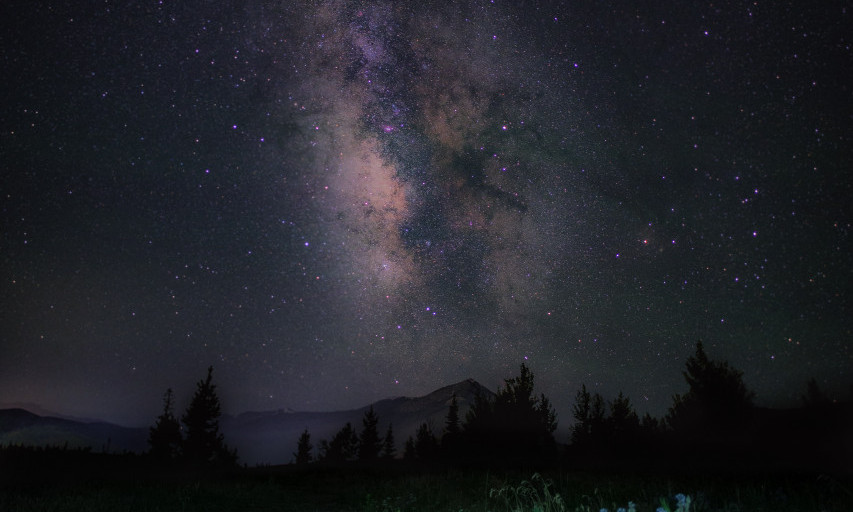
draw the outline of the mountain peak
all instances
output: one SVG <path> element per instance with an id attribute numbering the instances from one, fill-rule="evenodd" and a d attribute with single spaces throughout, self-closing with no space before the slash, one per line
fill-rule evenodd
<path id="1" fill-rule="evenodd" d="M 478 395 L 481 395 L 488 398 L 495 396 L 493 392 L 472 378 L 469 378 L 462 381 L 446 386 L 434 391 L 422 398 L 437 400 L 444 399 L 448 404 L 455 393 L 458 402 L 472 404 Z"/>

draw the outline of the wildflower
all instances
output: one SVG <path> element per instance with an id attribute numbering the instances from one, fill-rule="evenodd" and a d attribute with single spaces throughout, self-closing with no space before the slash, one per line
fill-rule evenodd
<path id="1" fill-rule="evenodd" d="M 675 496 L 676 502 L 677 507 L 674 512 L 690 512 L 691 497 L 680 493 Z M 664 498 L 660 498 L 661 506 L 656 509 L 656 512 L 671 512 L 669 506 Z"/>

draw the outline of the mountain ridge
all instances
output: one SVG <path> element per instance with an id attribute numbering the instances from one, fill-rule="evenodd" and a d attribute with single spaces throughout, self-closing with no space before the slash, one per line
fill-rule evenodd
<path id="1" fill-rule="evenodd" d="M 420 424 L 426 422 L 439 436 L 452 396 L 456 394 L 462 418 L 479 393 L 490 398 L 494 393 L 471 378 L 439 388 L 423 396 L 385 398 L 355 409 L 332 411 L 296 411 L 288 408 L 268 411 L 246 411 L 235 415 L 223 414 L 220 420 L 220 428 L 229 447 L 236 448 L 241 462 L 251 465 L 288 463 L 295 449 L 299 435 L 307 428 L 316 447 L 321 439 L 330 440 L 333 435 L 349 421 L 357 431 L 361 429 L 361 418 L 371 406 L 379 418 L 380 435 L 384 435 L 389 424 L 392 424 L 398 451 L 401 450 L 406 438 L 414 433 Z M 127 427 L 97 420 L 70 419 L 56 415 L 42 415 L 23 407 L 0 409 L 0 445 L 65 446 L 72 448 L 88 448 L 108 452 L 144 452 L 147 448 L 148 427 Z M 151 418 L 152 426 L 157 418 Z"/>
<path id="2" fill-rule="evenodd" d="M 379 434 L 384 435 L 389 424 L 393 425 L 396 448 L 400 452 L 408 436 L 413 435 L 420 424 L 427 423 L 439 436 L 453 393 L 457 396 L 460 417 L 464 418 L 465 413 L 479 393 L 489 398 L 495 394 L 471 378 L 439 388 L 423 396 L 387 398 L 352 410 L 324 412 L 301 411 L 264 413 L 244 413 L 236 416 L 222 417 L 221 429 L 229 446 L 236 447 L 241 461 L 251 464 L 287 463 L 293 456 L 299 435 L 307 428 L 314 445 L 318 446 L 321 439 L 328 440 L 348 422 L 359 432 L 364 413 L 372 407 L 379 419 Z"/>

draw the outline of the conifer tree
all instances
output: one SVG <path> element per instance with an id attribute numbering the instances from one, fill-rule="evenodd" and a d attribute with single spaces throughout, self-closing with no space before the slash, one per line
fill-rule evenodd
<path id="1" fill-rule="evenodd" d="M 620 391 L 617 397 L 610 405 L 610 416 L 606 419 L 608 441 L 614 448 L 625 450 L 632 448 L 630 445 L 636 441 L 639 434 L 640 424 L 639 417 L 633 409 L 629 398 Z"/>
<path id="2" fill-rule="evenodd" d="M 690 389 L 685 395 L 675 395 L 666 419 L 668 425 L 682 437 L 693 438 L 722 438 L 744 430 L 753 406 L 754 394 L 746 388 L 742 378 L 743 373 L 731 367 L 725 362 L 719 362 L 708 359 L 701 341 L 697 342 L 695 354 L 688 358 L 683 374 Z"/>
<path id="3" fill-rule="evenodd" d="M 542 393 L 540 396 L 536 405 L 536 410 L 538 418 L 538 422 L 539 426 L 543 432 L 547 432 L 551 434 L 551 438 L 553 441 L 553 433 L 557 428 L 557 419 L 556 412 L 552 406 L 549 399 Z"/>
<path id="4" fill-rule="evenodd" d="M 556 415 L 552 406 L 544 395 L 534 396 L 534 377 L 532 371 L 522 362 L 519 377 L 505 379 L 505 387 L 499 390 L 493 400 L 478 394 L 473 405 L 469 408 L 463 430 L 466 450 L 470 456 L 481 460 L 500 458 L 517 462 L 552 455 L 554 442 L 553 432 L 556 428 Z"/>
<path id="5" fill-rule="evenodd" d="M 321 458 L 326 461 L 331 462 L 343 462 L 355 460 L 358 454 L 358 437 L 351 423 L 347 422 L 343 428 L 337 432 L 330 442 L 321 441 Z"/>
<path id="6" fill-rule="evenodd" d="M 169 387 L 164 396 L 164 408 L 162 413 L 158 417 L 154 426 L 149 429 L 149 436 L 148 440 L 150 447 L 150 453 L 154 459 L 160 462 L 165 462 L 173 460 L 179 456 L 180 448 L 182 441 L 180 424 L 173 413 L 173 391 Z"/>
<path id="7" fill-rule="evenodd" d="M 445 436 L 457 436 L 461 431 L 459 419 L 459 408 L 456 394 L 455 391 L 452 395 L 445 423 Z"/>
<path id="8" fill-rule="evenodd" d="M 488 432 L 495 423 L 494 406 L 494 401 L 478 389 L 473 403 L 467 412 L 463 430 L 467 435 L 467 437 L 474 439 Z"/>
<path id="9" fill-rule="evenodd" d="M 404 450 L 403 459 L 409 461 L 416 459 L 416 451 L 414 438 L 410 435 L 407 439 L 405 443 Z"/>
<path id="10" fill-rule="evenodd" d="M 655 434 L 661 432 L 661 422 L 656 418 L 651 416 L 650 413 L 646 412 L 643 417 L 641 423 L 641 428 L 644 432 L 649 433 Z"/>
<path id="11" fill-rule="evenodd" d="M 438 443 L 428 423 L 425 422 L 420 425 L 416 433 L 414 445 L 416 458 L 422 461 L 430 461 L 434 459 L 437 454 Z"/>
<path id="12" fill-rule="evenodd" d="M 665 432 L 661 421 L 646 412 L 641 420 L 640 424 L 637 444 L 634 451 L 646 453 L 650 455 L 655 453 L 659 453 L 664 449 L 660 446 L 664 439 Z"/>
<path id="13" fill-rule="evenodd" d="M 441 451 L 444 457 L 448 459 L 457 459 L 463 456 L 461 452 L 462 435 L 462 431 L 459 420 L 459 408 L 456 394 L 453 392 L 445 421 L 445 429 L 441 439 Z"/>
<path id="14" fill-rule="evenodd" d="M 313 461 L 313 457 L 312 452 L 313 448 L 307 426 L 301 435 L 300 435 L 297 446 L 297 451 L 294 455 L 296 464 L 307 464 Z"/>
<path id="15" fill-rule="evenodd" d="M 594 446 L 599 447 L 605 442 L 606 434 L 606 408 L 604 399 L 599 393 L 595 393 L 592 398 L 590 417 L 590 425 L 591 441 Z"/>
<path id="16" fill-rule="evenodd" d="M 358 450 L 358 459 L 361 461 L 371 461 L 377 458 L 382 447 L 381 440 L 378 434 L 378 418 L 374 411 L 373 405 L 365 413 L 363 419 L 363 429 L 359 437 Z"/>
<path id="17" fill-rule="evenodd" d="M 494 410 L 499 430 L 503 431 L 502 438 L 506 449 L 511 449 L 520 455 L 538 452 L 553 444 L 553 433 L 556 427 L 556 417 L 553 409 L 544 394 L 539 397 L 534 396 L 534 377 L 532 371 L 522 362 L 519 376 L 505 380 L 505 387 L 499 390 L 495 399 Z"/>
<path id="18" fill-rule="evenodd" d="M 804 406 L 809 408 L 813 408 L 825 406 L 831 402 L 828 396 L 821 390 L 817 381 L 813 376 L 807 383 L 807 390 L 805 395 L 802 395 L 801 399 Z"/>
<path id="19" fill-rule="evenodd" d="M 583 383 L 581 389 L 577 392 L 573 409 L 573 415 L 575 422 L 571 429 L 571 442 L 573 446 L 585 449 L 598 449 L 604 441 L 605 437 L 606 412 L 604 399 L 599 393 L 591 394 Z"/>
<path id="20" fill-rule="evenodd" d="M 381 457 L 384 460 L 390 460 L 394 459 L 396 453 L 395 438 L 394 440 L 393 427 L 389 422 L 389 425 L 383 440 L 383 444 L 382 448 Z"/>
<path id="21" fill-rule="evenodd" d="M 589 442 L 591 435 L 591 395 L 583 383 L 581 389 L 577 392 L 573 409 L 573 417 L 575 422 L 571 429 L 571 444 L 575 446 L 581 446 Z"/>
<path id="22" fill-rule="evenodd" d="M 207 379 L 198 382 L 196 391 L 187 410 L 181 419 L 186 427 L 186 437 L 183 443 L 183 454 L 190 463 L 196 465 L 223 464 L 233 464 L 236 460 L 236 454 L 229 451 L 225 445 L 223 436 L 219 430 L 219 419 L 221 415 L 219 398 L 216 393 L 216 387 L 212 382 L 212 376 L 213 366 L 208 368 Z"/>

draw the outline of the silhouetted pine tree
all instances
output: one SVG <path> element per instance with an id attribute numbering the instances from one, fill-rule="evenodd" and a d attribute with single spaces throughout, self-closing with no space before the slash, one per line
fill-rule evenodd
<path id="1" fill-rule="evenodd" d="M 358 437 L 350 422 L 347 422 L 345 426 L 339 431 L 335 435 L 330 442 L 321 441 L 321 459 L 330 462 L 343 462 L 356 460 L 358 453 Z"/>
<path id="2" fill-rule="evenodd" d="M 665 430 L 662 421 L 657 418 L 653 417 L 648 413 L 645 413 L 641 421 L 639 429 L 639 437 L 635 451 L 636 453 L 651 457 L 662 452 L 667 448 L 664 446 L 665 440 Z"/>
<path id="3" fill-rule="evenodd" d="M 438 453 L 438 442 L 429 425 L 425 422 L 418 427 L 416 434 L 414 446 L 416 457 L 419 461 L 428 462 L 435 460 Z"/>
<path id="4" fill-rule="evenodd" d="M 294 455 L 296 464 L 307 464 L 313 461 L 313 457 L 312 452 L 313 448 L 307 426 L 301 435 L 300 435 L 297 446 L 297 452 L 292 455 Z"/>
<path id="5" fill-rule="evenodd" d="M 445 435 L 449 435 L 453 436 L 458 435 L 461 431 L 459 416 L 459 408 L 456 394 L 455 391 L 452 395 L 445 423 Z"/>
<path id="6" fill-rule="evenodd" d="M 688 358 L 683 374 L 689 386 L 688 392 L 684 396 L 676 394 L 666 419 L 668 424 L 682 440 L 721 440 L 742 434 L 751 418 L 754 394 L 746 388 L 742 378 L 742 372 L 730 367 L 727 362 L 718 362 L 710 360 L 705 353 L 702 343 L 698 341 L 695 354 Z"/>
<path id="7" fill-rule="evenodd" d="M 462 431 L 459 418 L 459 409 L 457 397 L 453 392 L 445 421 L 445 427 L 440 444 L 441 452 L 444 458 L 450 460 L 457 459 L 463 456 L 460 450 Z"/>
<path id="8" fill-rule="evenodd" d="M 589 444 L 591 437 L 591 395 L 583 383 L 581 389 L 577 392 L 573 409 L 573 417 L 575 421 L 571 428 L 570 440 L 572 445 L 576 447 L 580 447 Z"/>
<path id="9" fill-rule="evenodd" d="M 493 400 L 477 389 L 474 401 L 468 409 L 462 431 L 460 446 L 455 458 L 464 459 L 476 463 L 490 462 L 498 456 L 495 449 L 497 438 L 494 427 L 496 423 Z"/>
<path id="10" fill-rule="evenodd" d="M 603 398 L 599 393 L 595 393 L 592 398 L 590 417 L 590 423 L 591 441 L 594 446 L 598 447 L 603 445 L 606 440 L 606 411 L 605 402 Z"/>
<path id="11" fill-rule="evenodd" d="M 507 448 L 511 447 L 520 454 L 541 454 L 545 448 L 551 448 L 553 444 L 553 433 L 556 427 L 556 415 L 545 396 L 534 397 L 534 377 L 532 371 L 522 362 L 519 376 L 505 380 L 505 387 L 497 392 L 494 409 L 499 428 L 506 439 Z"/>
<path id="12" fill-rule="evenodd" d="M 639 418 L 634 410 L 629 398 L 624 395 L 621 390 L 616 398 L 610 403 L 610 416 L 608 419 L 609 426 L 608 431 L 611 436 L 621 437 L 625 434 L 633 435 L 639 426 Z"/>
<path id="13" fill-rule="evenodd" d="M 466 414 L 466 418 L 463 427 L 463 431 L 472 435 L 467 437 L 475 437 L 480 434 L 485 434 L 495 422 L 494 415 L 494 405 L 492 400 L 478 389 L 475 396 L 474 402 L 468 410 Z"/>
<path id="14" fill-rule="evenodd" d="M 499 390 L 493 401 L 479 395 L 468 412 L 464 429 L 465 448 L 472 451 L 471 456 L 482 459 L 502 459 L 509 462 L 519 462 L 524 460 L 553 455 L 554 442 L 553 433 L 556 428 L 556 414 L 544 394 L 537 397 L 533 394 L 534 386 L 534 377 L 527 365 L 521 364 L 519 377 L 505 379 L 505 387 Z"/>
<path id="15" fill-rule="evenodd" d="M 410 435 L 405 442 L 404 450 L 403 459 L 408 461 L 412 461 L 416 459 L 416 451 L 414 438 Z"/>
<path id="16" fill-rule="evenodd" d="M 166 462 L 174 460 L 180 455 L 180 448 L 182 443 L 181 428 L 179 423 L 173 412 L 173 391 L 169 387 L 164 396 L 164 408 L 162 413 L 158 417 L 154 426 L 150 428 L 148 441 L 150 446 L 150 453 L 153 458 L 159 462 Z"/>
<path id="17" fill-rule="evenodd" d="M 829 398 L 820 388 L 816 379 L 811 377 L 807 384 L 806 394 L 801 397 L 804 406 L 812 408 L 825 406 L 831 402 Z"/>
<path id="18" fill-rule="evenodd" d="M 358 452 L 358 459 L 361 461 L 371 461 L 377 458 L 382 447 L 381 440 L 378 435 L 378 418 L 372 406 L 365 413 L 363 419 L 363 429 L 359 437 Z"/>
<path id="19" fill-rule="evenodd" d="M 558 425 L 556 413 L 555 409 L 551 405 L 550 400 L 541 392 L 536 406 L 536 410 L 538 418 L 538 424 L 541 430 L 539 434 L 549 445 L 553 443 L 553 434 L 556 430 Z M 549 434 L 544 434 L 545 431 Z"/>
<path id="20" fill-rule="evenodd" d="M 186 427 L 186 437 L 183 443 L 183 453 L 188 462 L 195 465 L 233 465 L 236 461 L 236 453 L 229 451 L 224 443 L 223 435 L 219 432 L 220 403 L 216 391 L 216 387 L 212 382 L 212 376 L 213 367 L 208 367 L 207 379 L 198 382 L 196 391 L 187 410 L 181 419 Z"/>
<path id="21" fill-rule="evenodd" d="M 606 442 L 606 414 L 604 398 L 598 393 L 591 394 L 583 383 L 581 389 L 577 392 L 573 409 L 573 417 L 575 422 L 571 429 L 571 443 L 575 452 L 589 453 L 600 451 Z"/>
<path id="22" fill-rule="evenodd" d="M 647 412 L 643 417 L 641 424 L 641 429 L 644 431 L 654 433 L 659 433 L 662 429 L 661 423 L 659 419 L 653 417 Z"/>
<path id="23" fill-rule="evenodd" d="M 640 425 L 639 418 L 634 410 L 629 398 L 620 391 L 616 399 L 613 400 L 610 405 L 610 415 L 606 420 L 606 429 L 607 443 L 616 454 L 630 454 L 633 450 L 638 440 Z"/>
<path id="24" fill-rule="evenodd" d="M 395 438 L 394 440 L 393 427 L 389 422 L 389 425 L 383 440 L 382 452 L 380 457 L 384 460 L 393 460 L 396 454 Z"/>

